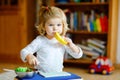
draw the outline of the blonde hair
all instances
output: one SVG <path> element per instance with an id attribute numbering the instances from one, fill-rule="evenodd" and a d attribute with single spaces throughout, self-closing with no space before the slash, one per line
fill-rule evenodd
<path id="1" fill-rule="evenodd" d="M 48 7 L 42 6 L 40 9 L 38 16 L 39 14 L 39 23 L 37 27 L 37 29 L 40 35 L 46 35 L 45 26 L 45 24 L 47 20 L 52 18 L 56 18 L 56 17 L 61 19 L 63 24 L 63 31 L 61 35 L 65 35 L 68 29 L 68 26 L 66 17 L 64 13 L 60 8 L 54 7 Z"/>

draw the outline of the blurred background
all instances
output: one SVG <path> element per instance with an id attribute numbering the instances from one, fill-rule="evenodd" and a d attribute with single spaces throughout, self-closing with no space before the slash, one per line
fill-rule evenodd
<path id="1" fill-rule="evenodd" d="M 36 31 L 35 25 L 36 25 L 38 21 L 37 14 L 39 10 L 39 1 L 42 1 L 40 0 L 0 0 L 0 61 L 3 62 L 8 62 L 17 63 L 15 62 L 21 63 L 20 54 L 20 50 L 33 40 L 38 34 L 37 29 Z M 107 53 L 108 51 L 107 57 L 109 57 L 115 65 L 116 64 L 120 64 L 120 49 L 119 51 L 120 45 L 120 34 L 119 36 L 120 30 L 120 11 L 120 1 L 118 0 L 107 0 L 107 2 L 101 3 L 100 4 L 98 3 L 92 4 L 97 6 L 102 4 L 103 5 L 109 5 L 107 9 L 108 9 L 109 22 L 109 26 L 108 31 L 107 33 L 99 33 L 102 34 L 108 35 L 110 36 L 105 36 L 105 40 L 107 37 Z M 48 0 L 49 4 L 52 5 L 60 7 L 61 3 L 59 5 L 59 0 Z M 92 5 L 90 4 L 93 2 L 88 2 L 88 4 L 86 4 L 84 1 L 85 5 Z M 67 0 L 70 1 L 72 3 L 74 3 L 73 0 Z M 93 0 L 89 0 L 87 1 L 91 1 Z M 58 2 L 58 4 L 54 4 Z M 95 33 L 91 33 L 89 34 L 93 34 Z M 78 0 L 78 1 L 79 3 L 80 1 Z M 71 5 L 75 5 L 73 4 L 71 4 Z M 75 35 L 77 33 L 76 31 Z M 83 35 L 85 34 L 83 33 L 82 33 Z M 62 5 L 63 7 L 63 2 Z M 78 42 L 77 40 L 76 42 Z M 77 3 L 77 0 L 76 2 Z"/>

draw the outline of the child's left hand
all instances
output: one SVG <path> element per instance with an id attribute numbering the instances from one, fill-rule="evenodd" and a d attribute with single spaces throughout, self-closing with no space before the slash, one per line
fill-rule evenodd
<path id="1" fill-rule="evenodd" d="M 68 47 L 69 46 L 74 43 L 72 41 L 70 38 L 66 37 L 64 37 L 64 39 L 67 43 Z"/>
<path id="2" fill-rule="evenodd" d="M 66 37 L 63 38 L 67 41 L 67 46 L 69 46 L 74 52 L 79 53 L 79 49 L 78 46 L 75 45 L 70 38 Z"/>

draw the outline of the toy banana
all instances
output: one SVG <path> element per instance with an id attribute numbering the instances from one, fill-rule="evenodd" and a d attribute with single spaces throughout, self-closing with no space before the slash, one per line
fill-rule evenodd
<path id="1" fill-rule="evenodd" d="M 66 45 L 68 43 L 59 35 L 60 34 L 56 32 L 55 35 L 55 37 L 61 44 Z"/>

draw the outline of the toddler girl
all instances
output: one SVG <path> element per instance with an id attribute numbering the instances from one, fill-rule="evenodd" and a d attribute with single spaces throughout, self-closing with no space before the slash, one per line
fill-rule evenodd
<path id="1" fill-rule="evenodd" d="M 51 7 L 43 6 L 40 8 L 39 15 L 39 26 L 38 24 L 37 29 L 40 35 L 36 37 L 33 41 L 24 48 L 22 49 L 20 55 L 21 53 L 21 58 L 24 62 L 28 62 L 30 65 L 34 65 L 35 68 L 43 72 L 59 72 L 63 70 L 63 66 L 64 54 L 67 53 L 71 55 L 72 57 L 76 58 L 80 58 L 82 55 L 83 54 L 81 48 L 75 45 L 70 38 L 66 37 L 65 36 L 66 32 L 68 29 L 67 23 L 66 21 L 66 17 L 64 13 L 61 9 L 56 7 Z M 57 31 L 67 42 L 67 45 L 63 45 L 58 42 L 54 36 Z M 36 53 L 37 55 L 35 56 L 32 54 Z"/>

